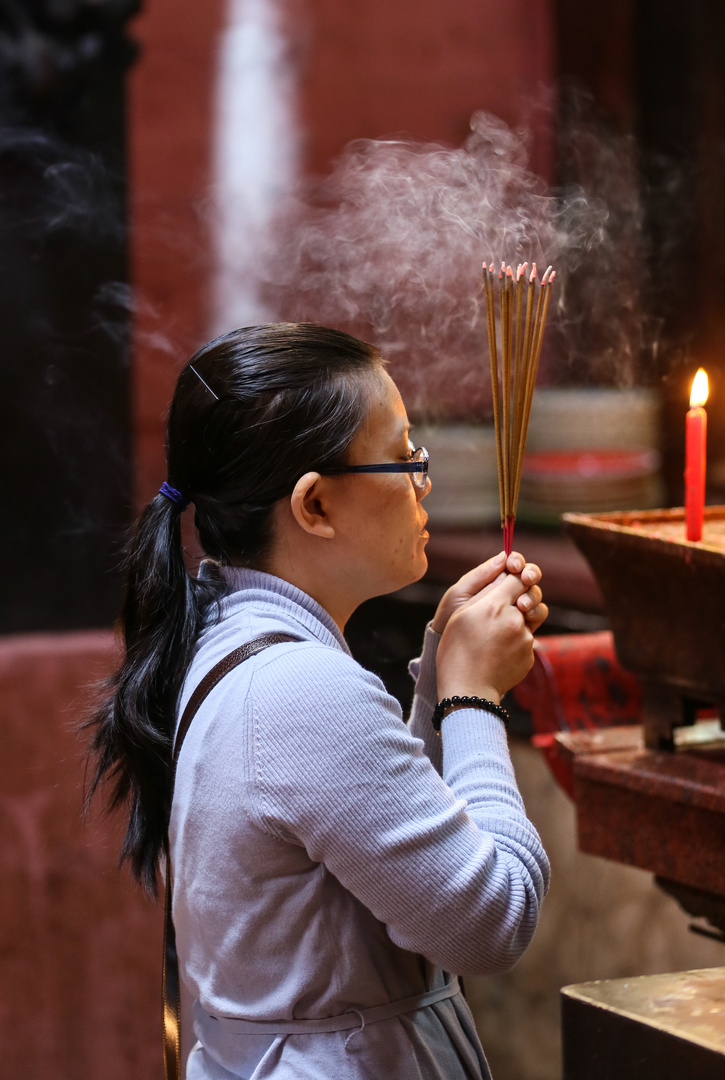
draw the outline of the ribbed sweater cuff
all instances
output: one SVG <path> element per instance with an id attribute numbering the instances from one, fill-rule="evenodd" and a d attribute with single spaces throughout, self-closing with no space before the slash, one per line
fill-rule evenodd
<path id="1" fill-rule="evenodd" d="M 409 669 L 410 673 L 416 680 L 416 689 L 409 724 L 410 733 L 423 740 L 426 754 L 440 774 L 442 766 L 441 740 L 437 737 L 430 722 L 437 699 L 436 657 L 440 636 L 428 626 L 425 633 L 423 649 L 420 657 L 410 662 Z"/>
<path id="2" fill-rule="evenodd" d="M 459 709 L 444 716 L 441 726 L 441 739 L 444 750 L 444 777 L 448 761 L 459 761 L 485 754 L 497 758 L 511 767 L 506 728 L 501 719 L 493 714 L 481 709 Z"/>
<path id="3" fill-rule="evenodd" d="M 436 662 L 437 650 L 442 636 L 435 632 L 429 623 L 426 628 L 421 656 L 411 661 L 409 665 L 409 672 L 416 681 L 416 695 L 426 706 L 430 706 L 431 714 L 437 702 L 437 683 Z"/>

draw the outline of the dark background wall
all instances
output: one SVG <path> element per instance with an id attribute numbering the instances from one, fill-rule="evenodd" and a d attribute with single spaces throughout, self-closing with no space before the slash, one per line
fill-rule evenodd
<path id="1" fill-rule="evenodd" d="M 0 633 L 109 625 L 118 606 L 118 556 L 130 510 L 131 456 L 129 337 L 129 284 L 126 225 L 125 78 L 135 50 L 125 33 L 125 23 L 137 6 L 134 2 L 59 5 L 37 1 L 20 6 L 4 5 L 0 10 L 0 342 L 4 388 L 0 400 L 0 499 L 5 510 L 0 538 L 0 560 L 6 571 L 0 613 Z"/>
<path id="2" fill-rule="evenodd" d="M 725 458 L 725 214 L 723 196 L 725 189 L 725 8 L 715 0 L 615 0 L 603 6 L 571 0 L 556 0 L 554 15 L 557 47 L 559 179 L 572 178 L 566 155 L 561 153 L 561 138 L 577 106 L 577 91 L 588 96 L 588 109 L 604 136 L 631 142 L 642 206 L 641 273 L 638 285 L 644 295 L 641 316 L 649 329 L 642 342 L 646 350 L 656 340 L 656 353 L 641 357 L 644 378 L 661 386 L 663 392 L 665 473 L 671 501 L 681 502 L 683 455 L 682 417 L 695 368 L 705 366 L 711 382 L 709 456 L 712 463 Z"/>

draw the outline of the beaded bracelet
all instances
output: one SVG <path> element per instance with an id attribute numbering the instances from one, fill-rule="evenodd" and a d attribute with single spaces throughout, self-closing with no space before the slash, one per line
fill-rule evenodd
<path id="1" fill-rule="evenodd" d="M 461 705 L 466 707 L 481 708 L 494 714 L 502 721 L 507 729 L 510 719 L 510 715 L 504 707 L 488 700 L 473 696 L 455 696 L 443 699 L 436 704 L 431 720 L 432 726 L 436 732 L 440 733 L 441 724 L 442 720 L 453 707 Z"/>

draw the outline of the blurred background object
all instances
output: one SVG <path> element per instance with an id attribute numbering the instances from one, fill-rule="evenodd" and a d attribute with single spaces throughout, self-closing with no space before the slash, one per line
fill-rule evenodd
<path id="1" fill-rule="evenodd" d="M 558 526 L 561 514 L 569 510 L 596 512 L 616 508 L 644 508 L 659 505 L 662 495 L 662 485 L 659 481 L 660 458 L 656 451 L 584 449 L 577 451 L 542 452 L 526 456 L 522 475 L 519 520 L 533 524 Z"/>
<path id="2" fill-rule="evenodd" d="M 660 393 L 655 387 L 615 388 L 604 386 L 562 387 L 542 386 L 537 390 L 532 409 L 520 498 L 520 517 L 522 521 L 542 525 L 558 525 L 561 514 L 568 511 L 596 512 L 612 509 L 648 508 L 661 505 L 666 496 L 661 471 Z"/>
<path id="3" fill-rule="evenodd" d="M 533 403 L 530 421 L 527 448 L 530 453 L 568 451 L 605 450 L 658 450 L 660 445 L 660 403 L 658 391 L 653 388 L 614 389 L 610 387 L 559 387 L 543 386 L 538 388 Z"/>
<path id="4" fill-rule="evenodd" d="M 533 524 L 558 525 L 561 514 L 567 511 L 597 512 L 612 509 L 646 508 L 661 505 L 665 495 L 661 472 L 660 400 L 658 391 L 650 387 L 619 389 L 608 387 L 540 387 L 534 399 L 521 490 L 521 519 Z"/>
<path id="5" fill-rule="evenodd" d="M 445 425 L 416 425 L 411 436 L 416 445 L 424 445 L 431 455 L 433 484 L 425 503 L 431 526 L 452 527 L 465 527 L 495 524 L 500 521 L 500 508 L 495 435 L 493 428 L 488 425 L 449 424 Z"/>

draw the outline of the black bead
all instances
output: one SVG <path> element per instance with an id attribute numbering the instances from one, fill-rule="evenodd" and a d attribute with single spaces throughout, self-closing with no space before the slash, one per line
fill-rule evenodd
<path id="1" fill-rule="evenodd" d="M 440 734 L 441 723 L 444 716 L 453 706 L 460 705 L 471 706 L 488 711 L 497 716 L 507 728 L 510 717 L 506 709 L 502 706 L 476 696 L 457 696 L 446 698 L 438 702 L 434 709 L 431 720 L 434 730 Z"/>

